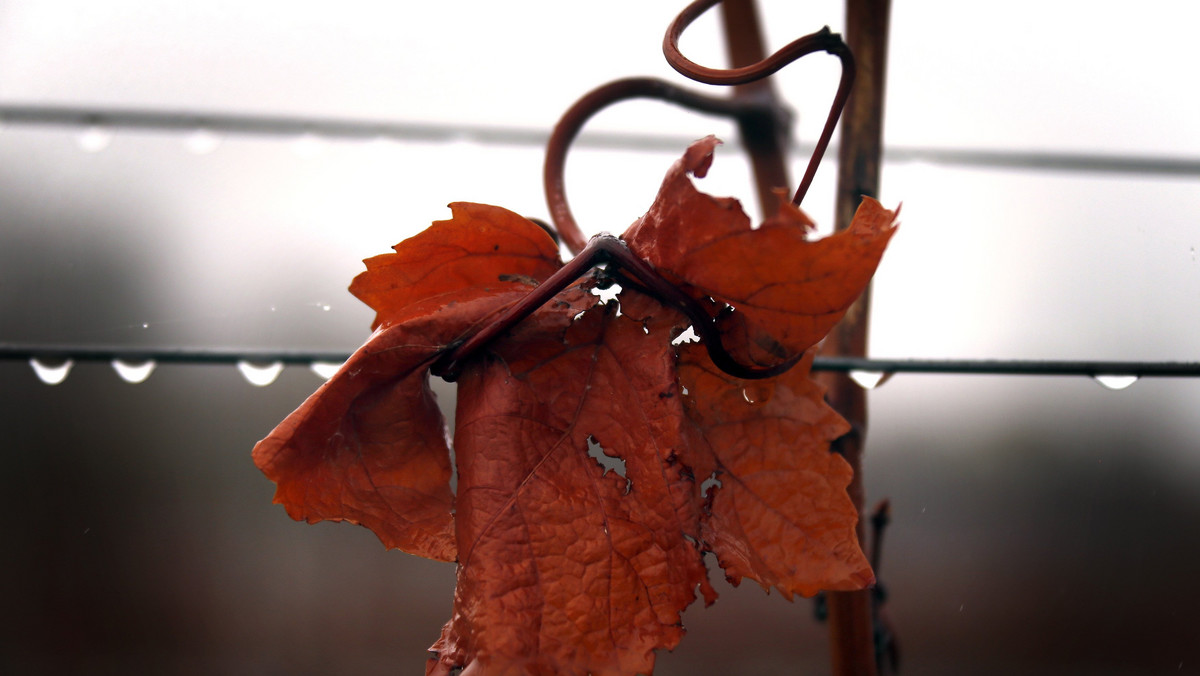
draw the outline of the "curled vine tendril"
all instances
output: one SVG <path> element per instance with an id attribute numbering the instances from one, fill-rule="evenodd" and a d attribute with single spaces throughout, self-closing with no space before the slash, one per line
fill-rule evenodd
<path id="1" fill-rule="evenodd" d="M 763 367 L 742 365 L 723 347 L 715 318 L 699 303 L 656 272 L 653 267 L 633 253 L 619 238 L 604 233 L 587 240 L 572 214 L 566 196 L 564 172 L 568 148 L 590 118 L 614 103 L 637 98 L 659 99 L 693 111 L 742 120 L 777 113 L 774 102 L 750 97 L 718 97 L 692 91 L 659 79 L 639 77 L 616 80 L 586 94 L 565 112 L 548 140 L 543 175 L 546 198 L 554 227 L 547 230 L 558 235 L 575 257 L 523 299 L 510 306 L 496 321 L 466 340 L 449 347 L 435 363 L 430 371 L 448 380 L 457 379 L 464 361 L 492 340 L 506 332 L 598 264 L 607 263 L 610 274 L 625 283 L 635 285 L 687 316 L 715 365 L 727 374 L 744 379 L 768 378 L 788 370 L 803 357 L 803 352 L 775 365 Z M 823 129 L 792 202 L 799 207 L 813 179 L 852 88 L 856 71 L 853 57 L 841 37 L 826 28 L 793 41 L 756 64 L 732 69 L 715 69 L 697 65 L 679 52 L 679 39 L 689 25 L 721 0 L 697 0 L 683 10 L 668 27 L 663 43 L 664 57 L 675 70 L 692 80 L 711 85 L 740 85 L 764 79 L 809 53 L 826 52 L 839 58 L 842 69 L 840 82 Z"/>
<path id="2" fill-rule="evenodd" d="M 639 98 L 663 100 L 693 111 L 738 119 L 774 112 L 763 108 L 771 105 L 760 100 L 712 96 L 688 90 L 656 78 L 629 78 L 606 84 L 585 95 L 563 115 L 548 141 L 543 175 L 546 198 L 553 223 L 571 252 L 577 254 L 588 244 L 571 212 L 566 196 L 564 175 L 565 161 L 571 143 L 589 119 L 605 108 L 619 102 Z M 717 69 L 701 66 L 684 57 L 678 46 L 680 37 L 688 26 L 721 0 L 698 0 L 684 9 L 668 27 L 663 43 L 664 57 L 673 68 L 686 77 L 705 84 L 730 86 L 744 84 L 764 79 L 806 55 L 824 51 L 839 58 L 842 70 L 838 88 L 825 123 L 803 177 L 792 199 L 793 204 L 800 205 L 812 181 L 851 91 L 856 73 L 854 57 L 840 36 L 826 28 L 793 41 L 756 64 L 732 69 Z"/>

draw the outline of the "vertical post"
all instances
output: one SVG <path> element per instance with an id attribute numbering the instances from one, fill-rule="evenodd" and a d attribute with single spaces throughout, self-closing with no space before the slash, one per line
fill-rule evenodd
<path id="1" fill-rule="evenodd" d="M 779 189 L 791 189 L 785 160 L 790 132 L 790 116 L 781 103 L 770 77 L 735 86 L 733 97 L 759 103 L 753 113 L 739 115 L 737 121 L 741 140 L 751 158 L 761 213 L 765 217 L 773 216 L 778 210 L 780 197 L 772 191 Z M 754 65 L 767 57 L 760 22 L 754 0 L 725 0 L 721 5 L 725 40 L 730 66 L 734 68 Z"/>
<path id="2" fill-rule="evenodd" d="M 846 40 L 858 64 L 857 81 L 841 120 L 835 229 L 841 230 L 848 227 L 863 195 L 878 196 L 879 184 L 886 61 L 890 0 L 846 0 Z M 874 676 L 876 669 L 871 590 L 830 593 L 828 599 L 832 671 L 837 676 Z M 866 393 L 845 374 L 826 374 L 822 379 L 828 388 L 827 400 L 851 424 L 852 430 L 834 443 L 834 449 L 845 457 L 855 470 L 849 492 L 860 514 L 858 531 L 860 543 L 865 547 L 867 533 L 862 473 L 863 446 L 867 428 Z M 866 356 L 870 291 L 868 287 L 826 339 L 823 353 L 838 356 Z"/>

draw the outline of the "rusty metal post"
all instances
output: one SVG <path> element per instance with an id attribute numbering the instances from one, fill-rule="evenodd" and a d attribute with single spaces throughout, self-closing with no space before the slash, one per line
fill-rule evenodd
<path id="1" fill-rule="evenodd" d="M 841 230 L 848 227 L 863 195 L 878 196 L 890 0 L 847 0 L 845 38 L 858 63 L 858 79 L 841 121 L 835 229 Z M 828 599 L 832 671 L 837 676 L 874 676 L 876 664 L 871 590 L 830 593 Z M 851 423 L 852 430 L 833 445 L 854 468 L 854 478 L 849 490 L 860 515 L 859 539 L 865 550 L 867 533 L 863 481 L 863 447 L 868 423 L 866 393 L 845 374 L 825 374 L 822 380 L 828 387 L 827 399 L 836 410 Z M 823 354 L 833 356 L 863 357 L 867 350 L 870 291 L 868 287 L 826 339 Z"/>

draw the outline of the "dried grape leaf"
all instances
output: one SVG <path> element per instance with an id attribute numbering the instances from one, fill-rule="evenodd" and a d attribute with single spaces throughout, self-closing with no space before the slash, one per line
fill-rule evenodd
<path id="1" fill-rule="evenodd" d="M 856 514 L 846 492 L 851 469 L 828 445 L 846 429 L 809 376 L 811 352 L 792 370 L 772 378 L 745 382 L 719 371 L 699 345 L 673 344 L 690 320 L 637 288 L 624 289 L 616 301 L 600 302 L 591 277 L 570 285 L 462 363 L 453 448 L 458 472 L 457 496 L 450 492 L 450 452 L 427 380 L 436 362 L 561 268 L 555 244 L 538 225 L 497 207 L 457 202 L 451 219 L 395 246 L 395 253 L 370 259 L 351 290 L 377 311 L 375 335 L 331 379 L 254 449 L 255 463 L 278 484 L 276 497 L 297 520 L 348 520 L 369 527 L 390 547 L 459 564 L 453 614 L 431 652 L 427 674 L 579 674 L 614 675 L 652 672 L 655 650 L 675 648 L 684 633 L 679 614 L 700 595 L 710 604 L 715 598 L 702 556 L 711 551 L 734 583 L 746 576 L 786 596 L 864 587 L 874 579 L 855 537 Z M 671 169 L 653 207 L 625 236 L 631 250 L 713 312 L 727 348 L 740 360 L 767 364 L 809 350 L 865 287 L 893 230 L 894 213 L 867 202 L 849 232 L 810 242 L 807 216 L 788 208 L 755 230 L 734 200 L 710 198 L 694 189 L 687 174 L 704 175 L 716 142 L 705 138 Z"/>

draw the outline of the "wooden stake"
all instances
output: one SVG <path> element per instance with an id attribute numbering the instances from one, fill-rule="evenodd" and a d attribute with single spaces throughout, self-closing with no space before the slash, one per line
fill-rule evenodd
<path id="1" fill-rule="evenodd" d="M 846 0 L 847 24 L 845 38 L 858 64 L 857 81 L 841 120 L 836 216 L 836 227 L 839 231 L 848 227 L 863 195 L 878 196 L 879 184 L 887 43 L 890 0 Z M 828 600 L 832 669 L 834 676 L 875 676 L 876 666 L 870 589 L 857 592 L 829 593 Z M 865 523 L 863 477 L 863 448 L 867 427 L 866 393 L 845 374 L 825 374 L 822 379 L 829 389 L 827 397 L 832 406 L 851 423 L 852 430 L 833 445 L 854 468 L 854 479 L 849 491 L 860 515 L 859 538 L 865 550 L 867 529 Z M 833 356 L 864 357 L 867 351 L 870 292 L 869 286 L 826 339 L 822 354 Z"/>

